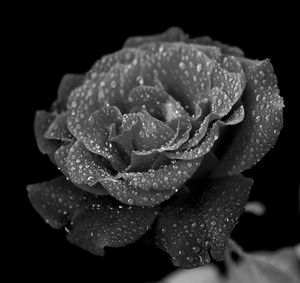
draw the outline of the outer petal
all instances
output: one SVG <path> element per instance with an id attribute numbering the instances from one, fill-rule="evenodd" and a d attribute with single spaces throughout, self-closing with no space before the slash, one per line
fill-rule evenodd
<path id="1" fill-rule="evenodd" d="M 70 152 L 70 149 L 74 146 L 74 141 L 73 143 L 69 143 L 61 146 L 55 153 L 54 156 L 56 164 L 59 170 L 63 173 L 67 180 L 71 179 L 70 178 L 68 166 L 67 161 L 68 156 Z M 74 183 L 73 183 L 75 186 L 83 190 L 93 194 L 96 195 L 107 195 L 108 193 L 99 182 L 94 185 L 90 186 L 88 184 L 80 183 L 82 184 Z"/>
<path id="2" fill-rule="evenodd" d="M 197 183 L 197 187 L 193 188 L 191 193 L 185 198 L 170 201 L 162 212 L 157 221 L 156 230 L 156 244 L 161 248 L 170 254 L 175 265 L 185 268 L 192 268 L 209 262 L 211 257 L 217 260 L 222 260 L 229 236 L 239 217 L 242 213 L 247 202 L 248 194 L 252 184 L 252 180 L 241 176 L 233 176 L 214 179 L 202 184 Z"/>
<path id="3" fill-rule="evenodd" d="M 241 60 L 243 65 L 247 83 L 242 99 L 245 110 L 245 120 L 239 125 L 233 140 L 221 158 L 220 163 L 213 174 L 213 176 L 218 176 L 236 174 L 250 168 L 260 160 L 272 147 L 276 141 L 283 124 L 283 117 L 282 113 L 283 105 L 283 99 L 279 95 L 279 90 L 277 86 L 277 80 L 271 64 L 269 60 L 259 61 L 253 61 L 245 59 Z"/>
<path id="4" fill-rule="evenodd" d="M 46 139 L 50 139 L 57 140 L 65 142 L 70 142 L 74 140 L 73 136 L 68 129 L 67 124 L 67 113 L 65 112 L 60 114 L 56 114 L 54 119 L 47 130 L 44 135 Z"/>
<path id="5" fill-rule="evenodd" d="M 67 108 L 67 104 L 68 98 L 72 90 L 73 90 L 82 84 L 85 76 L 80 74 L 65 74 L 61 80 L 58 90 L 57 100 L 53 103 L 52 108 L 55 111 L 60 112 L 58 113 L 65 111 Z"/>
<path id="6" fill-rule="evenodd" d="M 139 36 L 129 37 L 124 44 L 124 47 L 138 47 L 145 44 L 155 42 L 177 42 L 186 40 L 189 36 L 183 32 L 183 30 L 177 27 L 173 27 L 168 29 L 164 32 L 160 34 L 153 35 L 147 36 Z"/>
<path id="7" fill-rule="evenodd" d="M 55 116 L 48 112 L 41 110 L 36 112 L 35 116 L 34 125 L 34 130 L 35 136 L 39 150 L 44 154 L 47 154 L 54 163 L 53 153 L 59 148 L 59 144 L 57 141 L 53 140 L 46 139 L 44 136 L 45 133 L 48 129 L 55 117 Z"/>
<path id="8" fill-rule="evenodd" d="M 97 197 L 82 191 L 77 188 L 63 177 L 59 177 L 50 181 L 38 184 L 28 186 L 29 197 L 33 206 L 45 221 L 54 228 L 61 228 L 66 226 L 68 233 L 68 237 L 69 241 L 95 254 L 104 255 L 104 246 L 117 247 L 124 246 L 135 241 L 145 233 L 151 226 L 157 214 L 157 208 L 135 207 L 120 204 L 119 202 L 108 196 Z"/>
<path id="9" fill-rule="evenodd" d="M 241 57 L 245 56 L 244 55 L 244 53 L 239 47 L 233 46 L 228 45 L 212 39 L 211 38 L 207 36 L 202 36 L 204 37 L 201 37 L 189 39 L 185 42 L 195 44 L 211 46 L 215 46 L 221 49 L 222 53 L 222 54 L 231 55 Z"/>

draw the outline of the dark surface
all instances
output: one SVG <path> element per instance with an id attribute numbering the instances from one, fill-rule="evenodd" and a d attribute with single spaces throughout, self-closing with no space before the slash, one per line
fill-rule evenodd
<path id="1" fill-rule="evenodd" d="M 95 279 L 99 282 L 137 282 L 156 281 L 174 269 L 167 254 L 159 250 L 140 243 L 119 249 L 108 249 L 104 258 L 94 256 L 68 243 L 62 231 L 52 229 L 43 221 L 30 205 L 25 187 L 29 183 L 36 183 L 56 177 L 59 173 L 49 160 L 37 150 L 33 133 L 33 119 L 35 111 L 39 109 L 48 109 L 56 96 L 56 91 L 60 80 L 65 73 L 82 73 L 88 71 L 92 64 L 103 55 L 118 50 L 128 36 L 158 33 L 173 25 L 179 26 L 193 36 L 208 35 L 217 40 L 241 47 L 245 52 L 247 57 L 263 59 L 269 56 L 278 77 L 281 94 L 285 98 L 284 127 L 276 145 L 258 165 L 245 174 L 255 179 L 250 199 L 262 201 L 267 206 L 267 214 L 262 217 L 244 215 L 233 233 L 233 238 L 247 250 L 267 249 L 272 250 L 282 247 L 296 244 L 300 238 L 296 228 L 299 223 L 298 197 L 299 177 L 299 142 L 295 133 L 299 130 L 299 112 L 296 97 L 300 94 L 295 85 L 295 62 L 289 59 L 298 52 L 291 45 L 293 34 L 296 30 L 292 17 L 283 23 L 279 18 L 272 15 L 265 17 L 265 13 L 244 14 L 228 16 L 228 14 L 218 17 L 213 13 L 196 17 L 171 17 L 164 15 L 159 23 L 157 15 L 124 16 L 120 18 L 110 14 L 105 19 L 105 9 L 88 19 L 81 18 L 80 14 L 62 13 L 48 15 L 33 13 L 18 19 L 19 25 L 13 36 L 15 52 L 14 56 L 18 61 L 16 75 L 21 77 L 22 84 L 16 82 L 18 105 L 22 110 L 20 132 L 22 136 L 22 150 L 17 157 L 21 162 L 21 176 L 15 177 L 18 185 L 14 187 L 14 197 L 17 203 L 10 203 L 10 223 L 17 232 L 12 232 L 9 265 L 12 276 L 19 270 L 23 279 L 39 279 L 50 278 L 75 280 L 80 278 Z"/>

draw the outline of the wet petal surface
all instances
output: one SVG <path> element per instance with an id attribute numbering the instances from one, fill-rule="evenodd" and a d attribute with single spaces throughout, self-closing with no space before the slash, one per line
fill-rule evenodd
<path id="1" fill-rule="evenodd" d="M 136 241 L 139 238 L 150 228 L 157 214 L 157 208 L 136 207 L 123 205 L 109 196 L 97 197 L 82 191 L 69 182 L 63 177 L 59 177 L 50 181 L 27 186 L 29 197 L 33 206 L 43 219 L 54 228 L 62 228 L 66 226 L 68 233 L 68 237 L 69 241 L 85 249 L 94 254 L 103 255 L 105 246 L 114 247 L 120 247 Z"/>
<path id="2" fill-rule="evenodd" d="M 130 185 L 147 191 L 152 190 L 164 191 L 165 190 L 172 190 L 176 191 L 190 178 L 200 165 L 201 160 L 186 161 L 179 161 L 177 160 L 168 165 L 164 166 L 157 170 L 150 170 L 147 172 L 132 172 L 128 173 L 124 172 L 123 173 L 119 173 L 117 177 L 126 180 Z"/>
<path id="3" fill-rule="evenodd" d="M 109 175 L 109 171 L 105 162 L 101 157 L 94 154 L 87 150 L 83 143 L 79 140 L 74 143 L 70 149 L 66 162 L 66 165 L 68 169 L 70 180 L 75 183 L 79 184 L 83 183 L 91 186 L 95 185 L 100 177 L 105 177 Z"/>
<path id="4" fill-rule="evenodd" d="M 122 120 L 122 115 L 118 108 L 114 106 L 105 106 L 100 110 L 96 111 L 91 114 L 87 120 L 83 132 L 83 142 L 88 150 L 94 153 L 102 156 L 109 160 L 113 168 L 117 171 L 121 171 L 126 168 L 124 161 L 121 157 L 121 155 L 117 148 L 109 140 L 109 127 L 113 125 L 115 128 L 119 128 L 121 124 Z"/>
<path id="5" fill-rule="evenodd" d="M 105 73 L 97 78 L 86 80 L 84 84 L 72 91 L 68 99 L 67 108 L 68 106 L 69 115 L 67 121 L 67 125 L 69 130 L 77 140 L 83 138 L 83 132 L 86 120 L 89 116 L 93 112 L 101 109 L 106 103 L 105 98 L 99 95 L 99 86 L 105 77 Z"/>
<path id="6" fill-rule="evenodd" d="M 219 165 L 214 173 L 214 176 L 236 174 L 250 168 L 260 160 L 271 148 L 275 143 L 277 139 L 283 123 L 283 117 L 282 113 L 283 107 L 283 99 L 279 95 L 279 91 L 277 85 L 277 80 L 271 64 L 269 60 L 259 61 L 253 61 L 245 59 L 240 62 L 242 62 L 246 77 L 247 83 L 242 99 L 245 110 L 245 117 L 236 132 L 230 145 L 221 158 Z"/>
<path id="7" fill-rule="evenodd" d="M 212 68 L 212 61 L 200 50 L 195 46 L 191 46 L 180 43 L 169 44 L 165 43 L 159 48 L 159 52 L 155 53 L 147 63 L 143 69 L 141 76 L 145 79 L 145 84 L 153 85 L 157 78 L 161 82 L 165 90 L 176 100 L 181 103 L 190 114 L 194 114 L 196 110 L 196 106 L 201 103 L 201 99 L 208 98 L 208 93 L 210 89 L 210 76 Z"/>
<path id="8" fill-rule="evenodd" d="M 208 263 L 211 257 L 218 261 L 223 259 L 223 255 L 231 232 L 243 210 L 248 198 L 249 191 L 252 185 L 252 180 L 241 176 L 230 176 L 232 177 L 217 178 L 204 183 L 198 183 L 192 188 L 193 192 L 182 199 L 170 201 L 161 213 L 157 221 L 156 230 L 156 245 L 169 253 L 175 266 L 186 268 L 191 268 Z"/>

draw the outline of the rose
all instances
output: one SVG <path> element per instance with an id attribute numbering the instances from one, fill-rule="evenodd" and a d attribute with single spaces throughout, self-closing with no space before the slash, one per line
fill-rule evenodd
<path id="1" fill-rule="evenodd" d="M 58 91 L 58 96 L 50 112 L 38 111 L 35 120 L 35 132 L 39 150 L 47 154 L 64 175 L 51 181 L 28 186 L 30 200 L 40 215 L 54 228 L 66 227 L 71 242 L 95 254 L 104 255 L 104 246 L 119 247 L 134 242 L 149 230 L 156 245 L 169 253 L 175 265 L 188 268 L 209 262 L 211 257 L 221 261 L 230 234 L 245 206 L 252 183 L 252 179 L 243 177 L 240 173 L 258 162 L 275 143 L 282 125 L 283 100 L 280 96 L 272 66 L 269 60 L 261 61 L 246 59 L 240 49 L 222 44 L 206 37 L 191 39 L 178 28 L 173 28 L 160 35 L 129 38 L 122 50 L 106 56 L 99 60 L 86 75 L 67 75 L 63 78 Z"/>

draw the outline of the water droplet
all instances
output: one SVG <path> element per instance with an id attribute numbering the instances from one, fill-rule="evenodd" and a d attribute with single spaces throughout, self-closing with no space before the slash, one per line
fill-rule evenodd
<path id="1" fill-rule="evenodd" d="M 112 80 L 111 83 L 111 87 L 114 88 L 115 88 L 117 84 L 115 80 Z"/>
<path id="2" fill-rule="evenodd" d="M 144 84 L 144 79 L 140 76 L 139 75 L 136 79 L 139 84 L 142 85 Z"/>
<path id="3" fill-rule="evenodd" d="M 195 223 L 194 221 L 191 225 L 192 228 L 195 228 L 197 225 L 196 221 Z"/>
<path id="4" fill-rule="evenodd" d="M 179 65 L 180 69 L 184 69 L 185 67 L 185 66 L 184 62 L 180 62 Z"/>
<path id="5" fill-rule="evenodd" d="M 201 64 L 197 64 L 197 68 L 196 66 L 197 72 L 200 72 L 202 68 L 202 65 Z"/>
<path id="6" fill-rule="evenodd" d="M 201 250 L 200 249 L 198 246 L 195 246 L 193 247 L 192 248 L 195 253 L 197 253 Z"/>

